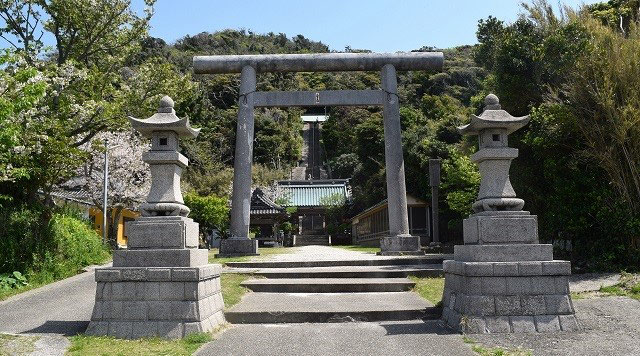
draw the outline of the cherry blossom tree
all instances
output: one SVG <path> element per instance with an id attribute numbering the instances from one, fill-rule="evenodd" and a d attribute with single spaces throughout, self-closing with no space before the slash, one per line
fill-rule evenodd
<path id="1" fill-rule="evenodd" d="M 142 161 L 142 154 L 148 150 L 148 141 L 138 134 L 131 131 L 122 132 L 106 132 L 98 134 L 92 141 L 82 147 L 87 153 L 89 157 L 78 173 L 78 182 L 89 196 L 94 205 L 101 210 L 103 206 L 103 176 L 105 140 L 108 144 L 109 176 L 108 174 L 107 219 L 112 224 L 108 229 L 108 240 L 115 245 L 118 222 L 125 208 L 131 209 L 143 202 L 150 188 L 151 178 L 149 166 Z"/>

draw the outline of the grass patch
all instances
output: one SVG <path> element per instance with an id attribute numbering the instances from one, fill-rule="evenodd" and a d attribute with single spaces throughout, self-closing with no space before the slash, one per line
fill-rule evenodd
<path id="1" fill-rule="evenodd" d="M 606 296 L 624 296 L 632 298 L 640 301 L 640 274 L 622 273 L 619 283 L 613 286 L 601 287 L 599 291 L 600 294 Z"/>
<path id="2" fill-rule="evenodd" d="M 358 246 L 360 245 L 337 245 L 331 247 L 339 248 L 351 251 L 363 252 L 368 253 L 375 253 L 373 254 L 380 252 L 380 247 Z"/>
<path id="3" fill-rule="evenodd" d="M 215 257 L 215 255 L 219 253 L 219 249 L 214 248 L 209 251 L 209 263 L 219 263 L 225 265 L 230 262 L 246 262 L 252 260 L 258 260 L 275 255 L 292 253 L 298 250 L 296 247 L 264 247 L 259 249 L 260 256 L 251 256 L 229 257 Z"/>
<path id="4" fill-rule="evenodd" d="M 532 350 L 514 349 L 506 349 L 499 347 L 487 347 L 482 345 L 478 343 L 474 340 L 466 336 L 463 336 L 463 342 L 467 344 L 471 345 L 472 350 L 476 353 L 482 356 L 532 356 Z"/>
<path id="5" fill-rule="evenodd" d="M 437 306 L 441 305 L 444 288 L 444 278 L 434 278 L 424 277 L 408 276 L 412 281 L 416 283 L 416 284 L 413 290 L 417 293 L 423 298 L 427 300 Z"/>
<path id="6" fill-rule="evenodd" d="M 45 285 L 49 283 L 45 283 L 41 282 L 42 283 L 31 283 L 25 286 L 19 288 L 5 289 L 0 289 L 0 301 L 2 301 L 11 297 L 18 294 L 19 294 Z M 2 355 L 1 352 L 0 355 Z"/>
<path id="7" fill-rule="evenodd" d="M 0 356 L 9 355 L 20 355 L 29 354 L 35 350 L 35 343 L 40 337 L 27 336 L 23 336 L 4 334 L 0 334 Z"/>
<path id="8" fill-rule="evenodd" d="M 255 276 L 250 274 L 228 273 L 223 273 L 221 276 L 221 286 L 225 307 L 225 309 L 229 309 L 240 301 L 244 294 L 248 292 L 248 289 L 240 285 L 244 281 L 251 278 L 255 278 Z"/>
<path id="9" fill-rule="evenodd" d="M 195 333 L 189 335 L 183 339 L 173 340 L 158 338 L 147 338 L 135 340 L 125 340 L 108 337 L 101 337 L 81 335 L 70 337 L 71 345 L 66 355 L 86 355 L 90 356 L 115 355 L 174 355 L 178 356 L 183 355 L 192 355 L 199 347 L 213 339 L 212 333 Z M 219 332 L 221 328 L 214 332 Z"/>

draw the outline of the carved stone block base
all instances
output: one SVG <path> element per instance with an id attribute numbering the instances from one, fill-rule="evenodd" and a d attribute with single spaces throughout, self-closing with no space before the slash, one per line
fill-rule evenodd
<path id="1" fill-rule="evenodd" d="M 443 264 L 445 275 L 445 288 L 443 296 L 443 320 L 450 328 L 467 333 L 508 333 L 573 331 L 578 329 L 571 298 L 569 294 L 568 276 L 570 275 L 570 262 L 566 261 L 483 262 L 464 262 L 448 260 Z"/>
<path id="2" fill-rule="evenodd" d="M 191 333 L 211 331 L 225 322 L 223 311 L 224 305 L 220 285 L 221 266 L 217 263 L 205 266 L 188 268 L 160 267 L 137 268 L 125 267 L 110 267 L 96 270 L 96 297 L 92 317 L 86 333 L 90 335 L 109 336 L 127 339 L 146 337 L 181 338 Z"/>
<path id="3" fill-rule="evenodd" d="M 237 238 L 230 238 L 228 239 L 223 239 L 221 242 L 220 251 L 217 256 L 224 257 L 247 256 L 255 256 L 259 255 L 258 250 L 258 241 L 253 239 L 245 238 L 241 239 Z"/>
<path id="4" fill-rule="evenodd" d="M 408 236 L 398 236 L 384 237 L 380 239 L 381 255 L 395 255 L 424 254 L 421 250 L 420 241 L 420 237 L 407 235 Z"/>
<path id="5" fill-rule="evenodd" d="M 503 244 L 507 243 L 526 244 L 534 244 L 538 243 L 537 217 L 535 215 L 523 214 L 511 214 L 489 215 L 478 214 L 471 216 L 463 221 L 464 239 L 464 244 Z"/>

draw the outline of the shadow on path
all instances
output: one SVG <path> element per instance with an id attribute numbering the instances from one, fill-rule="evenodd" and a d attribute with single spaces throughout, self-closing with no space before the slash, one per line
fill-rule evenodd
<path id="1" fill-rule="evenodd" d="M 46 321 L 45 323 L 37 327 L 24 331 L 24 333 L 31 334 L 55 334 L 63 336 L 73 336 L 84 332 L 89 324 L 89 321 Z"/>

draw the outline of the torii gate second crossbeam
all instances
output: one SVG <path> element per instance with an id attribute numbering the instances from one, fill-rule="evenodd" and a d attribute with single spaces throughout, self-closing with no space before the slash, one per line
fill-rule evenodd
<path id="1" fill-rule="evenodd" d="M 251 187 L 251 170 L 253 158 L 254 107 L 302 107 L 325 106 L 383 106 L 386 174 L 389 221 L 389 236 L 382 238 L 380 242 L 382 255 L 420 253 L 419 237 L 409 235 L 404 166 L 402 147 L 396 70 L 442 70 L 444 58 L 442 52 L 388 53 L 348 53 L 199 56 L 193 57 L 194 73 L 201 74 L 241 73 L 241 78 L 236 139 L 231 216 L 231 238 L 221 241 L 220 256 L 258 255 L 257 241 L 249 238 Z M 256 92 L 256 72 L 323 72 L 346 71 L 370 71 L 381 70 L 381 90 L 339 90 L 284 92 Z"/>

